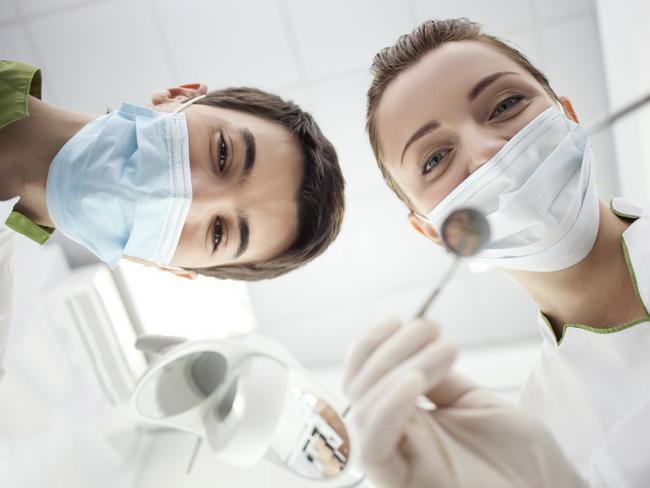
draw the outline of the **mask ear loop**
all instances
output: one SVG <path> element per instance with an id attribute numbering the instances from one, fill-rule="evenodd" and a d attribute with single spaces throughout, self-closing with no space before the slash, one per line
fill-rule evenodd
<path id="1" fill-rule="evenodd" d="M 418 218 L 422 221 L 429 224 L 433 225 L 433 224 L 427 216 L 417 210 L 411 209 L 410 211 L 410 215 L 412 215 Z"/>
<path id="2" fill-rule="evenodd" d="M 184 110 L 184 109 L 207 96 L 206 94 L 203 94 L 190 99 L 185 102 L 172 112 L 173 113 L 175 114 L 180 112 Z"/>

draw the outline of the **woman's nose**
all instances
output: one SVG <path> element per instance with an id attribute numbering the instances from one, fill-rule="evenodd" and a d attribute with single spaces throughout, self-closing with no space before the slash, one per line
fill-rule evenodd
<path id="1" fill-rule="evenodd" d="M 468 157 L 468 172 L 471 174 L 487 162 L 507 143 L 507 139 L 500 135 L 476 128 L 469 131 L 466 136 L 466 145 Z"/>

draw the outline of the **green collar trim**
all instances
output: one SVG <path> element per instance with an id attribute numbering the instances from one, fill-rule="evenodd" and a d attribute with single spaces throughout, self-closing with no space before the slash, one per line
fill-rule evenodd
<path id="1" fill-rule="evenodd" d="M 618 216 L 618 217 L 632 220 L 636 220 L 640 217 L 637 215 L 633 215 L 624 213 L 619 211 L 614 208 L 613 204 L 614 198 L 610 199 L 609 207 L 611 212 Z"/>
<path id="2" fill-rule="evenodd" d="M 36 224 L 26 217 L 17 211 L 12 211 L 4 224 L 16 232 L 25 236 L 38 244 L 43 245 L 50 237 L 54 231 L 54 229 Z"/>
<path id="3" fill-rule="evenodd" d="M 615 326 L 604 328 L 598 328 L 583 324 L 573 323 L 563 325 L 561 334 L 559 338 L 556 335 L 550 322 L 541 310 L 540 313 L 541 317 L 548 327 L 551 333 L 556 340 L 558 347 L 566 334 L 567 328 L 574 328 L 586 330 L 595 333 L 604 334 L 615 333 L 639 324 L 650 321 L 650 316 L 644 302 L 641 297 L 638 287 L 636 276 L 632 266 L 628 248 L 623 236 L 621 236 L 620 241 L 624 254 L 625 260 L 634 289 L 638 299 L 642 306 L 645 313 L 645 317 L 626 322 Z M 635 219 L 639 217 L 630 216 L 626 218 Z"/>
<path id="4" fill-rule="evenodd" d="M 562 341 L 566 335 L 567 329 L 572 328 L 585 330 L 593 333 L 606 334 L 615 333 L 642 323 L 646 323 L 650 321 L 650 316 L 623 323 L 613 327 L 605 328 L 597 328 L 582 324 L 565 324 L 562 330 L 561 337 L 557 338 L 547 317 L 541 312 L 541 316 L 555 338 L 558 346 L 561 345 Z"/>

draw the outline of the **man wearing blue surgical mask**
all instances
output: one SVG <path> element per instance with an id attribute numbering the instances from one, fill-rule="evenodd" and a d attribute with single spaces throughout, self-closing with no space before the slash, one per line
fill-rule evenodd
<path id="1" fill-rule="evenodd" d="M 8 327 L 11 295 L 10 264 L 13 235 L 18 232 L 43 245 L 55 228 L 91 251 L 112 268 L 123 257 L 173 270 L 183 275 L 203 274 L 223 278 L 254 280 L 271 278 L 295 269 L 323 252 L 339 233 L 344 205 L 343 194 L 344 184 L 335 151 L 308 113 L 276 96 L 251 88 L 229 88 L 208 93 L 204 84 L 184 85 L 153 94 L 153 109 L 124 104 L 110 114 L 95 116 L 56 108 L 40 100 L 41 73 L 38 68 L 18 62 L 0 60 L 0 266 L 0 361 Z"/>

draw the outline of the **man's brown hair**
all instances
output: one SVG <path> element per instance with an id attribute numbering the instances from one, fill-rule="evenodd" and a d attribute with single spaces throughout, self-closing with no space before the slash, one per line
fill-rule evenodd
<path id="1" fill-rule="evenodd" d="M 310 114 L 303 111 L 294 103 L 255 88 L 238 87 L 212 91 L 196 104 L 232 109 L 251 114 L 279 124 L 289 129 L 297 142 L 303 158 L 303 178 L 296 198 L 298 210 L 297 237 L 286 252 L 266 261 L 252 264 L 238 264 L 224 265 L 207 268 L 192 268 L 196 273 L 218 278 L 251 281 L 273 278 L 298 268 L 321 254 L 334 240 L 340 231 L 344 210 L 344 180 L 334 147 L 322 133 Z"/>
<path id="2" fill-rule="evenodd" d="M 559 99 L 551 87 L 546 76 L 533 65 L 524 54 L 497 37 L 483 33 L 480 25 L 465 18 L 457 19 L 429 20 L 416 27 L 411 33 L 400 36 L 394 45 L 384 48 L 375 55 L 371 68 L 373 79 L 367 94 L 367 109 L 366 126 L 374 154 L 385 181 L 398 197 L 413 211 L 414 207 L 408 197 L 391 175 L 383 160 L 380 144 L 376 130 L 375 114 L 379 103 L 388 85 L 402 72 L 414 64 L 430 51 L 448 42 L 471 40 L 483 42 L 505 55 L 531 74 L 547 93 L 554 99 Z"/>

